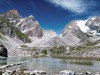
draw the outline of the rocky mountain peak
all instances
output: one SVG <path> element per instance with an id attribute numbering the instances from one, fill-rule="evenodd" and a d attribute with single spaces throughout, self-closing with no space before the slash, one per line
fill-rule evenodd
<path id="1" fill-rule="evenodd" d="M 71 28 L 75 29 L 79 29 L 79 27 L 77 25 L 76 21 L 72 21 L 70 22 L 68 27 Z"/>
<path id="2" fill-rule="evenodd" d="M 100 30 L 100 17 L 95 18 L 92 22 L 91 21 L 90 28 L 92 28 L 94 30 L 99 28 Z"/>
<path id="3" fill-rule="evenodd" d="M 20 20 L 21 21 L 17 23 L 16 26 L 21 32 L 27 35 L 32 37 L 32 36 L 41 38 L 43 34 L 43 33 L 42 29 L 39 24 L 38 21 L 36 21 L 34 17 L 31 15 L 27 17 Z"/>
<path id="4" fill-rule="evenodd" d="M 41 38 L 43 34 L 42 28 L 40 26 L 38 21 L 36 21 L 33 15 L 31 15 L 25 18 L 22 18 L 18 11 L 14 9 L 10 10 L 2 14 L 1 15 L 1 16 L 11 23 L 13 25 L 19 30 L 23 33 L 27 35 L 27 36 L 31 36 L 32 38 L 32 36 Z"/>
<path id="5" fill-rule="evenodd" d="M 93 17 L 91 18 L 87 21 L 85 25 L 89 27 L 91 29 L 87 32 L 92 35 L 96 35 L 100 36 L 100 17 Z"/>
<path id="6" fill-rule="evenodd" d="M 51 38 L 57 36 L 57 33 L 52 30 L 43 30 L 43 37 L 46 37 Z"/>
<path id="7" fill-rule="evenodd" d="M 21 16 L 17 10 L 13 9 L 11 10 L 10 10 L 2 14 L 1 15 L 1 16 L 11 23 L 13 25 L 14 25 L 19 22 L 22 17 Z"/>
<path id="8" fill-rule="evenodd" d="M 14 9 L 10 10 L 9 9 L 8 13 L 17 14 L 18 14 L 18 11 Z"/>
<path id="9" fill-rule="evenodd" d="M 80 26 L 79 26 L 77 21 L 72 21 L 67 25 L 66 26 L 62 34 L 62 36 L 68 37 L 69 36 L 74 36 L 80 39 L 84 39 L 88 37 L 87 34 L 86 34 L 83 32 L 82 31 L 80 28 Z M 80 22 L 80 24 L 81 24 L 81 23 Z"/>
<path id="10" fill-rule="evenodd" d="M 10 18 L 8 19 L 13 19 L 11 18 L 16 19 L 20 19 L 21 17 L 18 11 L 14 9 L 8 11 L 7 12 L 2 14 L 3 17 L 7 19 Z"/>
<path id="11" fill-rule="evenodd" d="M 33 15 L 31 15 L 27 17 L 24 19 L 27 21 L 35 21 L 35 19 Z"/>
<path id="12" fill-rule="evenodd" d="M 100 17 L 98 17 L 94 19 L 91 23 L 91 25 L 97 26 L 100 27 Z"/>
<path id="13" fill-rule="evenodd" d="M 76 21 L 72 21 L 67 25 L 66 25 L 64 30 L 62 34 L 64 36 L 69 35 L 73 35 L 73 33 L 77 30 L 79 30 L 79 27 L 75 24 L 77 24 Z"/>
<path id="14" fill-rule="evenodd" d="M 29 16 L 28 17 L 35 20 L 34 16 L 33 15 L 31 15 Z"/>

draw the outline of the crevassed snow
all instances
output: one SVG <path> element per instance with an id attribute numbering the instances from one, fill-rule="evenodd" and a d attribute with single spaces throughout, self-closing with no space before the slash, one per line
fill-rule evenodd
<path id="1" fill-rule="evenodd" d="M 76 21 L 77 24 L 81 30 L 82 31 L 85 33 L 90 29 L 87 25 L 86 27 L 85 25 L 87 21 L 88 20 L 80 20 Z"/>

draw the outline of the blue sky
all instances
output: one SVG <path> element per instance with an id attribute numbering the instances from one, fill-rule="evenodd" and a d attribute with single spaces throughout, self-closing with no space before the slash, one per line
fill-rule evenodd
<path id="1" fill-rule="evenodd" d="M 89 18 L 87 17 L 96 16 L 100 16 L 100 0 L 0 0 L 0 13 L 2 13 L 12 9 L 14 9 L 18 10 L 20 14 L 24 17 L 26 17 L 30 15 L 32 15 L 36 18 L 35 19 L 39 21 L 40 25 L 43 29 L 51 29 L 58 33 L 58 34 L 62 32 L 66 24 L 70 22 L 72 20 L 76 20 L 81 19 L 83 20 Z"/>

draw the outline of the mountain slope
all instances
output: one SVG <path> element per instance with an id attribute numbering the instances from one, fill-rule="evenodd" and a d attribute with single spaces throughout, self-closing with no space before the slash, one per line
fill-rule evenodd
<path id="1" fill-rule="evenodd" d="M 10 10 L 6 12 L 1 14 L 1 16 L 11 23 L 12 25 L 16 25 L 16 23 L 18 23 L 22 17 L 21 16 L 17 10 L 13 9 L 14 10 Z"/>
<path id="2" fill-rule="evenodd" d="M 43 31 L 38 22 L 37 20 L 36 22 L 33 16 L 29 16 L 25 18 L 19 22 L 16 26 L 21 32 L 27 35 L 33 37 L 31 36 L 41 38 L 43 35 Z"/>
<path id="3" fill-rule="evenodd" d="M 41 38 L 43 34 L 43 31 L 38 22 L 39 21 L 36 21 L 34 17 L 32 15 L 25 18 L 22 18 L 22 17 L 17 10 L 13 9 L 14 10 L 9 10 L 9 11 L 2 14 L 1 15 L 1 16 L 11 23 L 11 24 L 20 30 L 20 31 L 28 36 L 30 36 L 33 37 L 31 36 Z"/>
<path id="4" fill-rule="evenodd" d="M 21 33 L 18 29 L 13 26 L 7 21 L 3 18 L 1 16 L 0 18 L 0 33 L 3 35 L 5 36 L 3 37 L 8 36 L 10 38 L 16 38 L 20 40 L 25 43 L 26 42 L 31 42 L 31 41 L 25 34 Z"/>
<path id="5" fill-rule="evenodd" d="M 80 39 L 85 39 L 89 36 L 83 32 L 80 28 L 77 22 L 76 21 L 72 21 L 67 25 L 66 26 L 62 34 L 62 36 L 69 36 L 70 35 L 75 36 Z"/>

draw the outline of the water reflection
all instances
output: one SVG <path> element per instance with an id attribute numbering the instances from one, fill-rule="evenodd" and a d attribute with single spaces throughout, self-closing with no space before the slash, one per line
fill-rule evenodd
<path id="1" fill-rule="evenodd" d="M 70 62 L 70 64 L 74 64 L 83 65 L 93 65 L 93 62 L 85 62 L 75 61 L 77 62 L 73 61 L 75 62 Z"/>
<path id="2" fill-rule="evenodd" d="M 33 67 L 35 71 L 36 70 L 45 70 L 47 73 L 47 75 L 52 75 L 57 74 L 62 70 L 72 70 L 78 72 L 85 71 L 83 72 L 87 71 L 94 72 L 99 72 L 100 68 L 100 61 L 88 60 L 83 60 L 69 59 L 54 58 L 47 57 L 43 57 L 45 58 L 41 58 L 37 60 L 34 60 L 31 62 L 26 63 L 22 65 L 16 66 L 12 68 L 9 69 L 25 68 L 27 68 L 28 69 Z M 2 64 L 1 62 L 0 65 L 2 65 L 6 63 L 9 64 L 21 62 L 28 60 L 31 60 L 35 58 L 7 58 L 7 60 L 1 59 L 0 58 L 0 63 L 2 60 Z"/>
<path id="3" fill-rule="evenodd" d="M 79 65 L 86 65 L 90 66 L 88 65 L 92 66 L 93 65 L 93 61 L 91 60 L 80 60 L 70 59 L 72 60 L 68 59 L 63 59 L 62 63 L 74 64 Z"/>
<path id="4" fill-rule="evenodd" d="M 31 60 L 33 58 L 29 57 L 9 57 L 11 58 L 7 58 L 7 64 L 13 64 L 26 61 L 27 60 Z"/>
<path id="5" fill-rule="evenodd" d="M 2 65 L 6 65 L 7 63 L 7 58 L 4 58 L 0 57 L 0 67 Z"/>

